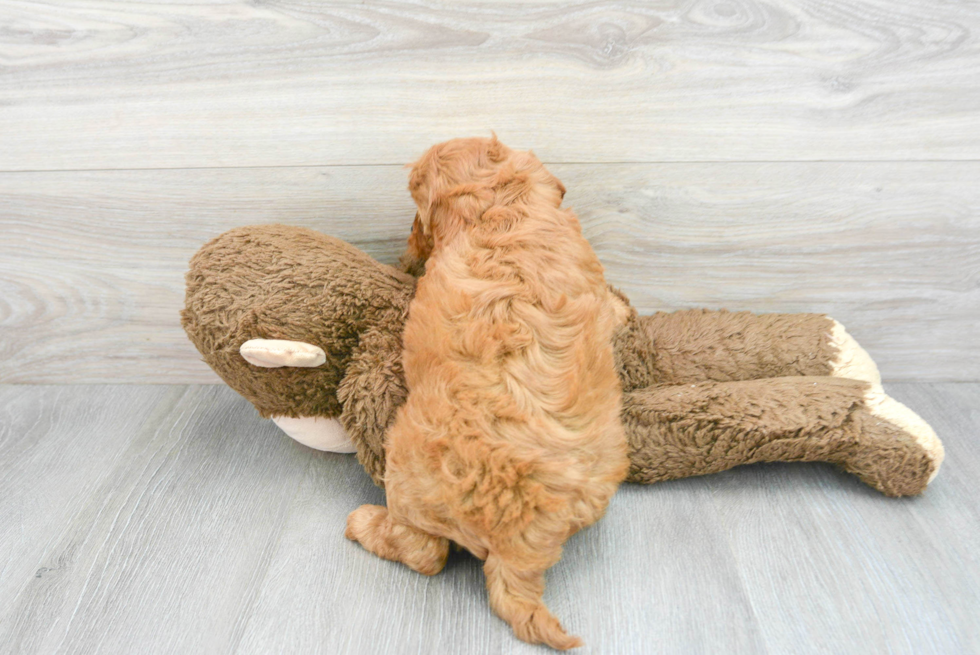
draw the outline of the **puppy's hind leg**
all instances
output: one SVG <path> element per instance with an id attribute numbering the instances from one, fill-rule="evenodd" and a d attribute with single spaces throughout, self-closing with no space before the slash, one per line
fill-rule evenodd
<path id="1" fill-rule="evenodd" d="M 386 508 L 374 505 L 363 505 L 348 515 L 345 537 L 357 541 L 366 549 L 383 558 L 404 563 L 414 570 L 426 575 L 435 575 L 443 569 L 447 560 L 449 543 L 447 539 L 429 534 L 409 525 L 395 522 Z"/>
<path id="2" fill-rule="evenodd" d="M 568 635 L 559 622 L 542 602 L 544 587 L 544 570 L 520 570 L 492 552 L 487 558 L 484 568 L 490 604 L 495 613 L 510 624 L 518 638 L 529 643 L 543 643 L 560 651 L 582 646 L 583 642 L 577 637 Z"/>

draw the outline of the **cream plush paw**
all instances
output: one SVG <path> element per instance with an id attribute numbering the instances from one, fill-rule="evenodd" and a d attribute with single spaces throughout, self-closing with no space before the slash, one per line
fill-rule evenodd
<path id="1" fill-rule="evenodd" d="M 836 377 L 860 380 L 868 382 L 874 387 L 881 388 L 881 378 L 877 366 L 868 354 L 845 329 L 838 321 L 831 319 L 833 323 L 831 334 L 831 345 L 837 349 L 837 355 L 831 363 L 832 370 L 831 375 Z"/>
<path id="2" fill-rule="evenodd" d="M 832 376 L 836 377 L 861 380 L 869 383 L 869 387 L 865 394 L 866 405 L 871 414 L 890 423 L 911 435 L 922 449 L 933 465 L 928 482 L 935 478 L 944 459 L 944 449 L 940 440 L 932 428 L 912 410 L 884 393 L 879 372 L 876 365 L 869 355 L 846 331 L 843 325 L 834 320 L 831 335 L 831 344 L 839 351 L 832 364 Z"/>
<path id="3" fill-rule="evenodd" d="M 932 469 L 928 477 L 927 484 L 931 482 L 937 475 L 944 459 L 944 447 L 931 426 L 909 408 L 886 394 L 881 387 L 869 389 L 866 393 L 866 405 L 871 414 L 886 421 L 912 435 L 932 463 Z"/>

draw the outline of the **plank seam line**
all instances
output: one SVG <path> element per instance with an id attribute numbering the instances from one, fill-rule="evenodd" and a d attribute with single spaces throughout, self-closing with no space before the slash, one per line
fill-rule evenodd
<path id="1" fill-rule="evenodd" d="M 662 165 L 741 164 L 867 164 L 974 163 L 980 162 L 980 158 L 975 159 L 907 159 L 903 160 L 853 159 L 787 160 L 661 160 L 585 161 L 543 161 L 547 165 L 580 166 L 591 165 Z M 146 167 L 132 168 L 95 168 L 0 170 L 0 175 L 60 173 L 130 172 L 145 171 L 238 170 L 313 168 L 331 168 L 404 167 L 408 164 L 390 163 L 357 163 L 353 164 L 297 164 L 275 165 L 235 166 Z"/>

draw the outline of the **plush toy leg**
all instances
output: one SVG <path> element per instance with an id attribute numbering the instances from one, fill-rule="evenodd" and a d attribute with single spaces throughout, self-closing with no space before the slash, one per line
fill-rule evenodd
<path id="1" fill-rule="evenodd" d="M 680 385 L 663 385 L 625 394 L 623 415 L 631 450 L 630 481 L 648 483 L 721 471 L 741 464 L 780 461 L 823 461 L 835 463 L 889 496 L 920 494 L 935 474 L 942 460 L 941 444 L 937 450 L 923 445 L 921 437 L 908 428 L 929 428 L 907 409 L 901 414 L 891 399 L 874 402 L 868 383 L 832 377 L 787 377 L 734 382 L 708 382 Z"/>
<path id="2" fill-rule="evenodd" d="M 831 344 L 836 352 L 831 362 L 831 375 L 836 377 L 861 380 L 869 382 L 869 388 L 865 394 L 865 404 L 872 415 L 902 429 L 913 437 L 934 463 L 934 468 L 927 482 L 934 480 L 944 458 L 944 449 L 933 429 L 920 417 L 910 409 L 887 395 L 882 387 L 880 375 L 876 365 L 870 356 L 846 331 L 843 325 L 832 319 Z"/>
<path id="3" fill-rule="evenodd" d="M 621 338 L 620 350 L 627 384 L 637 389 L 654 384 L 745 380 L 789 376 L 832 376 L 863 380 L 880 387 L 881 381 L 876 365 L 868 354 L 846 331 L 840 323 L 827 316 L 815 314 L 754 314 L 747 312 L 685 310 L 636 317 Z"/>
<path id="4" fill-rule="evenodd" d="M 788 376 L 824 376 L 833 374 L 833 363 L 839 352 L 834 337 L 835 321 L 823 315 L 811 314 L 754 314 L 747 312 L 684 310 L 632 318 L 628 330 L 619 335 L 618 351 L 626 389 L 647 387 L 653 384 L 748 380 Z"/>

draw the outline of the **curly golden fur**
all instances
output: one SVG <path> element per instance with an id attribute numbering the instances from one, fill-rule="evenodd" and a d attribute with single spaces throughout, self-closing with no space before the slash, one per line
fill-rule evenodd
<path id="1" fill-rule="evenodd" d="M 560 559 L 563 543 L 577 531 L 597 521 L 628 471 L 627 446 L 620 418 L 621 391 L 612 346 L 614 333 L 627 317 L 627 307 L 608 290 L 602 267 L 571 211 L 560 208 L 565 189 L 531 152 L 514 152 L 495 139 L 457 139 L 431 148 L 413 167 L 409 187 L 419 209 L 405 258 L 408 267 L 426 263 L 404 332 L 404 365 L 409 393 L 387 437 L 385 483 L 389 508 L 362 506 L 348 517 L 347 536 L 376 554 L 430 575 L 443 569 L 451 539 L 484 560 L 491 608 L 512 626 L 518 638 L 566 650 L 582 643 L 567 634 L 542 602 L 545 571 Z"/>

